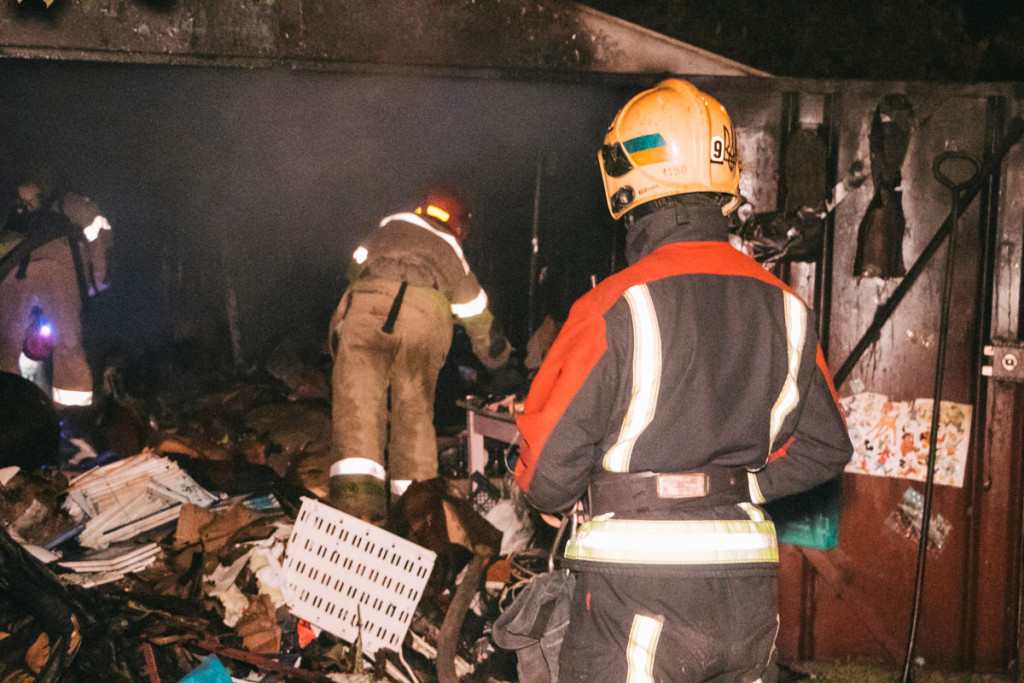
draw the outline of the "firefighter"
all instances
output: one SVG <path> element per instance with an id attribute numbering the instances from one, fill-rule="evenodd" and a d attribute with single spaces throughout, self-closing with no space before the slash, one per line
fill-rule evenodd
<path id="1" fill-rule="evenodd" d="M 808 308 L 786 285 L 728 244 L 729 214 L 740 202 L 737 144 L 731 119 L 720 104 L 688 82 L 670 78 L 632 98 L 615 116 L 598 155 L 609 211 L 625 224 L 627 268 L 600 283 L 576 303 L 533 383 L 517 422 L 523 439 L 514 478 L 535 506 L 546 513 L 580 509 L 587 513 L 566 544 L 563 560 L 577 575 L 570 620 L 559 659 L 559 681 L 776 682 L 775 642 L 778 627 L 776 531 L 760 503 L 808 489 L 838 476 L 853 452 Z"/>
<path id="2" fill-rule="evenodd" d="M 0 271 L 0 368 L 32 379 L 52 393 L 53 402 L 66 414 L 93 404 L 93 379 L 82 341 L 82 303 L 108 286 L 107 255 L 110 239 L 110 224 L 91 200 L 80 194 L 61 192 L 58 174 L 49 166 L 31 171 L 17 186 L 18 199 L 3 228 L 4 242 L 19 241 L 9 258 L 17 257 L 11 268 Z"/>
<path id="3" fill-rule="evenodd" d="M 467 331 L 474 353 L 485 367 L 494 370 L 506 365 L 512 349 L 488 308 L 488 299 L 467 262 L 461 246 L 470 229 L 470 214 L 462 197 L 452 190 L 430 192 L 414 211 L 386 216 L 355 250 L 349 274 L 349 284 L 331 320 L 333 446 L 337 460 L 331 466 L 330 499 L 334 506 L 375 523 L 383 522 L 386 506 L 385 479 L 390 474 L 392 494 L 400 495 L 411 481 L 421 481 L 437 477 L 437 451 L 434 427 L 434 395 L 438 377 L 452 342 L 454 320 Z"/>

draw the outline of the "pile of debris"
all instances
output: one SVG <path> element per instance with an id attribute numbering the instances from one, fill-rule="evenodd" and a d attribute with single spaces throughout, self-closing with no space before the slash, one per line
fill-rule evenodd
<path id="1" fill-rule="evenodd" d="M 330 426 L 329 404 L 315 388 L 315 373 L 292 373 L 305 387 L 284 386 L 261 373 L 177 403 L 132 395 L 122 378 L 109 371 L 104 424 L 76 455 L 44 466 L 9 465 L 0 474 L 0 681 L 323 681 L 494 682 L 518 680 L 516 654 L 495 645 L 491 627 L 517 592 L 548 567 L 549 530 L 538 524 L 508 476 L 491 466 L 489 476 L 446 476 L 414 484 L 392 504 L 387 528 L 376 527 L 327 506 Z M 449 462 L 464 460 L 465 434 L 441 435 Z"/>

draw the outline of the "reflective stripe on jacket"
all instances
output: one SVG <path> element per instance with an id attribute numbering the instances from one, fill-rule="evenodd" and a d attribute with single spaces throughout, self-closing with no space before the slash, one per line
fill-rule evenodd
<path id="1" fill-rule="evenodd" d="M 408 212 L 384 217 L 376 229 L 369 234 L 355 250 L 349 276 L 350 283 L 384 280 L 392 282 L 407 282 L 410 287 L 423 287 L 437 290 L 447 301 L 451 314 L 467 332 L 474 352 L 486 367 L 495 368 L 505 363 L 512 350 L 488 308 L 488 298 L 469 265 L 458 241 L 441 223 L 430 217 Z M 355 285 L 354 290 L 365 285 Z"/>
<path id="2" fill-rule="evenodd" d="M 548 511 L 566 509 L 582 496 L 596 467 L 611 472 L 689 472 L 711 465 L 748 468 L 751 499 L 757 503 L 805 490 L 836 476 L 850 456 L 849 439 L 806 307 L 786 285 L 725 242 L 680 242 L 665 244 L 624 271 L 610 277 L 578 301 L 534 381 L 518 423 L 522 438 L 515 479 L 538 508 Z M 676 520 L 636 520 L 600 517 L 581 527 L 567 549 L 566 558 L 614 564 L 663 565 L 774 563 L 778 556 L 773 524 L 754 505 Z"/>

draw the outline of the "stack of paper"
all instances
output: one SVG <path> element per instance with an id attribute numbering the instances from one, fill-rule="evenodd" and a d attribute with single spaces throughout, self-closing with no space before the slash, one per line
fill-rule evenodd
<path id="1" fill-rule="evenodd" d="M 110 546 L 103 550 L 95 551 L 77 560 L 61 561 L 56 564 L 61 567 L 75 571 L 79 576 L 62 575 L 65 582 L 88 587 L 114 581 L 129 573 L 140 571 L 150 566 L 162 550 L 155 542 L 143 545 L 123 544 Z"/>
<path id="2" fill-rule="evenodd" d="M 69 500 L 84 512 L 88 519 L 78 540 L 81 545 L 90 548 L 104 548 L 113 543 L 130 539 L 144 532 L 176 520 L 183 503 L 192 503 L 206 508 L 219 499 L 195 482 L 172 461 L 147 450 L 139 455 L 91 470 L 73 480 L 68 491 Z"/>

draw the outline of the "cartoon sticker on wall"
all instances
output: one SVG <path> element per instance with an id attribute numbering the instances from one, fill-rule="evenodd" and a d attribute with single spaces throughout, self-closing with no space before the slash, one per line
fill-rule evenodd
<path id="1" fill-rule="evenodd" d="M 926 477 L 933 400 L 929 399 L 918 399 L 910 401 L 893 401 L 883 394 L 864 392 L 840 400 L 855 453 L 846 467 L 847 472 L 877 476 L 894 477 L 923 481 Z M 936 484 L 962 487 L 969 445 L 972 414 L 972 405 L 942 401 L 938 431 L 934 480 Z"/>

